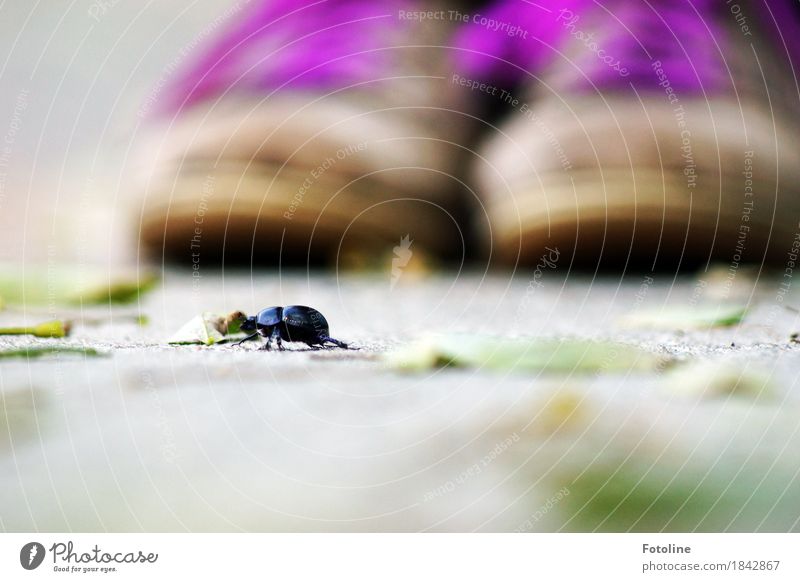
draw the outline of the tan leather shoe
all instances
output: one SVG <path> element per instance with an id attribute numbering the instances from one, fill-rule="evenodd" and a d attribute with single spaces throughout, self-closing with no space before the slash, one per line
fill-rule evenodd
<path id="1" fill-rule="evenodd" d="M 446 14 L 399 0 L 378 4 L 357 0 L 331 0 L 299 8 L 296 2 L 274 0 L 257 2 L 184 73 L 149 103 L 147 136 L 140 172 L 140 242 L 149 254 L 217 261 L 220 257 L 241 262 L 280 255 L 284 260 L 335 259 L 346 249 L 388 254 L 407 235 L 418 250 L 459 256 L 464 251 L 463 199 L 454 193 L 459 182 L 452 177 L 466 126 L 460 94 L 443 75 L 451 70 L 452 50 L 440 49 L 455 24 Z"/>
<path id="2" fill-rule="evenodd" d="M 606 1 L 600 6 L 592 2 L 542 3 L 540 8 L 511 1 L 497 6 L 494 19 L 512 21 L 530 33 L 528 40 L 513 38 L 495 51 L 506 59 L 501 68 L 488 57 L 469 63 L 475 75 L 520 83 L 503 122 L 487 138 L 479 152 L 485 159 L 475 164 L 475 175 L 486 204 L 486 230 L 503 260 L 535 263 L 548 248 L 558 248 L 565 259 L 595 265 L 601 259 L 620 267 L 636 259 L 647 265 L 686 264 L 718 259 L 737 264 L 743 260 L 785 262 L 800 231 L 800 154 L 796 148 L 798 91 L 790 60 L 798 58 L 796 15 L 787 2 L 756 3 L 740 2 L 734 15 L 725 3 L 693 2 L 696 12 L 668 1 L 647 4 Z M 462 42 L 475 44 L 472 30 Z M 746 28 L 737 14 L 746 14 Z"/>

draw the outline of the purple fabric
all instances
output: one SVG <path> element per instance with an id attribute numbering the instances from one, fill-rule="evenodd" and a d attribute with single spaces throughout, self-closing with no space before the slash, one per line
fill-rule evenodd
<path id="1" fill-rule="evenodd" d="M 390 51 L 384 50 L 387 45 L 387 35 L 402 26 L 414 26 L 412 22 L 398 18 L 398 10 L 409 10 L 409 0 L 393 0 L 378 2 L 359 0 L 263 0 L 249 4 L 222 35 L 205 47 L 201 56 L 166 89 L 161 109 L 172 113 L 197 102 L 218 96 L 226 90 L 260 92 L 287 84 L 296 87 L 326 87 L 340 86 L 392 74 Z"/>
<path id="2" fill-rule="evenodd" d="M 512 84 L 524 79 L 526 70 L 538 76 L 549 66 L 572 67 L 557 53 L 568 41 L 584 43 L 578 52 L 569 54 L 580 70 L 575 72 L 570 89 L 629 87 L 631 83 L 639 90 L 656 90 L 658 81 L 652 63 L 660 61 L 673 89 L 688 91 L 716 91 L 725 84 L 727 72 L 724 65 L 723 54 L 727 47 L 726 34 L 718 21 L 722 10 L 726 10 L 724 0 L 650 0 L 649 4 L 643 0 L 540 0 L 534 3 L 523 0 L 501 0 L 483 15 L 496 22 L 513 22 L 529 33 L 525 37 L 504 35 L 473 21 L 461 31 L 456 43 L 464 49 L 461 65 L 466 74 Z M 603 57 L 616 65 L 610 67 Z M 507 60 L 509 65 L 493 57 Z"/>
<path id="3" fill-rule="evenodd" d="M 779 47 L 779 54 L 784 55 L 796 74 L 800 65 L 800 18 L 798 18 L 798 11 L 800 7 L 796 1 L 784 0 L 761 0 L 761 2 L 753 2 L 758 24 L 763 28 L 765 34 L 772 38 Z"/>
<path id="4" fill-rule="evenodd" d="M 472 11 L 460 10 L 468 19 L 449 42 L 460 50 L 455 51 L 459 72 L 473 79 L 510 87 L 532 74 L 546 79 L 553 72 L 560 81 L 559 90 L 629 89 L 632 84 L 638 91 L 663 91 L 665 74 L 673 91 L 710 93 L 727 89 L 729 81 L 724 58 L 731 50 L 728 36 L 739 32 L 724 19 L 735 19 L 726 0 L 497 0 Z M 160 110 L 171 114 L 197 102 L 217 97 L 226 91 L 262 93 L 282 86 L 325 90 L 396 74 L 389 38 L 421 26 L 418 22 L 397 17 L 400 10 L 433 9 L 415 0 L 254 0 L 236 16 L 223 34 L 201 48 L 202 52 L 189 68 L 165 88 Z M 777 43 L 786 43 L 788 59 L 800 60 L 800 27 L 790 0 L 755 0 L 741 5 L 746 7 L 754 25 L 760 25 Z M 567 51 L 572 65 L 558 51 Z"/>

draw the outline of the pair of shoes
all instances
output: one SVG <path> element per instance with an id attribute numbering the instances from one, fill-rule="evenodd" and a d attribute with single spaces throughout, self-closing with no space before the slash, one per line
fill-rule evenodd
<path id="1" fill-rule="evenodd" d="M 534 264 L 553 247 L 570 263 L 604 261 L 619 267 L 641 259 L 661 266 L 667 261 L 747 260 L 785 262 L 792 251 L 800 219 L 800 154 L 794 146 L 800 93 L 793 63 L 800 59 L 797 9 L 788 1 L 655 0 L 643 3 L 618 0 L 497 0 L 478 8 L 443 2 L 340 0 L 261 0 L 232 17 L 235 21 L 170 83 L 151 96 L 139 193 L 140 243 L 149 254 L 245 261 L 278 256 L 287 261 L 337 260 L 355 248 L 379 254 L 410 238 L 416 250 L 460 261 L 478 256 L 508 264 Z"/>

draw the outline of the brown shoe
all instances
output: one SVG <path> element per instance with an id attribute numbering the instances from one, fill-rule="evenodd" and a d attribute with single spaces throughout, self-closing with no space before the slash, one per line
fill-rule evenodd
<path id="1" fill-rule="evenodd" d="M 669 262 L 768 260 L 784 262 L 798 233 L 800 214 L 800 154 L 794 144 L 798 128 L 798 89 L 789 58 L 800 61 L 796 16 L 786 1 L 770 2 L 771 12 L 755 2 L 739 3 L 748 26 L 722 2 L 694 1 L 696 12 L 664 2 L 641 3 L 607 2 L 601 7 L 592 2 L 570 2 L 571 9 L 541 8 L 513 1 L 498 4 L 493 19 L 513 22 L 529 32 L 528 39 L 512 38 L 496 50 L 505 60 L 523 68 L 499 67 L 486 58 L 470 62 L 474 75 L 495 76 L 508 83 L 523 81 L 503 122 L 486 140 L 479 152 L 486 160 L 475 165 L 475 175 L 484 199 L 494 247 L 505 261 L 535 263 L 550 248 L 558 248 L 565 260 L 593 264 L 602 258 L 620 267 L 635 259 L 663 265 Z M 474 29 L 461 42 L 474 44 Z M 782 27 L 768 24 L 773 14 Z"/>
<path id="2" fill-rule="evenodd" d="M 256 2 L 180 79 L 148 104 L 159 112 L 150 120 L 143 174 L 140 240 L 147 253 L 166 256 L 245 261 L 265 256 L 296 260 L 314 258 L 335 259 L 345 248 L 387 253 L 408 235 L 416 248 L 436 254 L 463 253 L 463 237 L 459 215 L 464 201 L 454 193 L 457 182 L 452 177 L 465 127 L 459 94 L 441 71 L 452 71 L 451 52 L 441 48 L 453 22 L 414 12 L 408 2 L 397 0 L 377 4 L 360 0 L 331 0 L 299 9 L 296 2 L 277 0 Z"/>

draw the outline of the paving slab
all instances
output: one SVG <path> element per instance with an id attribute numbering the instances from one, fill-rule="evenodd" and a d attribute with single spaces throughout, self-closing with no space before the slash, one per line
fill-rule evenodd
<path id="1" fill-rule="evenodd" d="M 563 274 L 444 272 L 433 275 L 410 274 L 393 287 L 387 275 L 294 271 L 249 271 L 203 272 L 202 283 L 193 285 L 190 271 L 166 270 L 160 285 L 137 305 L 120 309 L 86 308 L 85 312 L 108 320 L 103 326 L 78 326 L 66 340 L 2 337 L 0 347 L 61 343 L 97 348 L 107 357 L 60 356 L 0 361 L 0 529 L 7 531 L 705 531 L 786 531 L 800 529 L 800 394 L 797 387 L 800 347 L 789 339 L 797 324 L 791 293 L 776 301 L 780 276 L 740 277 L 732 285 L 717 276 L 631 275 L 624 277 Z M 526 340 L 544 337 L 614 340 L 667 356 L 674 365 L 652 371 L 543 372 L 446 368 L 408 373 L 388 367 L 382 356 L 428 332 L 489 335 Z M 358 350 L 311 350 L 291 344 L 286 352 L 258 351 L 256 346 L 169 346 L 166 340 L 185 322 L 202 311 L 226 312 L 286 304 L 311 304 L 327 316 L 333 336 L 352 343 Z M 710 329 L 632 329 L 621 324 L 626 314 L 698 304 L 750 307 L 743 324 Z M 729 370 L 737 378 L 763 378 L 755 393 L 732 389 L 704 395 L 702 388 Z M 118 316 L 122 312 L 146 313 L 151 323 L 143 328 Z M 21 314 L 5 311 L 0 319 L 8 323 Z"/>

